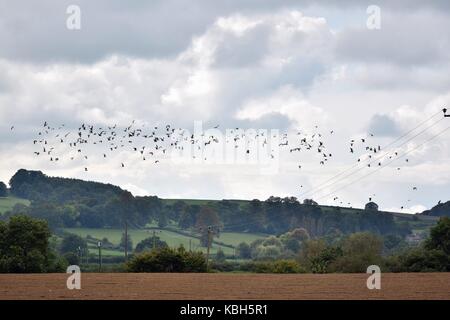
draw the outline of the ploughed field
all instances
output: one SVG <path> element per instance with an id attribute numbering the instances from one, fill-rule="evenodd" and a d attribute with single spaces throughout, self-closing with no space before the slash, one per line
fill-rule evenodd
<path id="1" fill-rule="evenodd" d="M 82 273 L 81 278 L 81 290 L 67 290 L 66 281 L 69 274 L 0 274 L 0 299 L 163 299 L 179 300 L 190 299 L 196 300 L 203 299 L 358 299 L 450 299 L 450 273 L 413 273 L 381 274 L 381 290 L 368 290 L 366 284 L 368 274 L 285 274 L 281 275 L 269 274 L 166 274 L 151 273 L 147 274 L 127 273 Z"/>

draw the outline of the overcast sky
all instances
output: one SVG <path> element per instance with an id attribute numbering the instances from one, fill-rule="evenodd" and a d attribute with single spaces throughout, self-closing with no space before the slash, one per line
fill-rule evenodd
<path id="1" fill-rule="evenodd" d="M 372 135 L 371 144 L 385 146 L 450 104 L 450 1 L 384 1 L 370 2 L 351 0 L 335 2 L 291 1 L 186 1 L 180 0 L 148 1 L 89 0 L 83 1 L 0 1 L 0 181 L 7 181 L 20 168 L 41 170 L 52 176 L 73 177 L 117 184 L 137 195 L 156 195 L 167 198 L 236 199 L 265 199 L 271 195 L 303 197 L 303 191 L 313 189 L 312 197 L 325 204 L 334 204 L 333 197 L 360 208 L 371 198 L 383 209 L 415 212 L 430 208 L 440 200 L 450 200 L 450 130 L 426 143 L 450 124 L 450 119 L 444 119 L 405 144 L 397 152 L 409 152 L 407 156 L 356 182 L 374 168 L 364 168 L 354 175 L 321 190 L 315 189 L 329 178 L 354 165 L 364 149 L 350 155 L 349 140 Z M 134 119 L 151 124 L 169 124 L 190 129 L 196 121 L 203 121 L 205 127 L 220 124 L 222 129 L 238 127 L 278 129 L 282 132 L 300 129 L 307 132 L 320 131 L 332 157 L 325 166 L 319 165 L 317 156 L 281 154 L 277 173 L 262 174 L 260 168 L 242 165 L 179 164 L 167 160 L 158 165 L 144 164 L 133 157 L 124 171 L 114 158 L 89 164 L 91 170 L 84 172 L 85 163 L 62 161 L 56 164 L 33 155 L 33 138 L 45 120 L 54 125 L 78 126 L 82 123 L 101 125 L 125 125 Z M 69 5 L 77 5 L 81 10 L 81 30 L 69 30 L 66 25 Z M 365 11 L 373 3 L 381 9 L 380 29 L 369 29 L 366 24 L 369 14 Z"/>

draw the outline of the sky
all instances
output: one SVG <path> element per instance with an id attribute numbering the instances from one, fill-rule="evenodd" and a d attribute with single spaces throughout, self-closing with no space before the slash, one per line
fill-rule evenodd
<path id="1" fill-rule="evenodd" d="M 7 182 L 19 168 L 40 170 L 51 176 L 63 176 L 116 184 L 138 195 L 155 195 L 164 198 L 235 199 L 267 199 L 270 195 L 317 199 L 320 204 L 362 206 L 371 198 L 381 209 L 414 213 L 430 208 L 440 201 L 450 200 L 450 131 L 444 131 L 450 124 L 450 118 L 443 119 L 439 111 L 450 104 L 450 5 L 447 1 L 320 1 L 211 1 L 158 0 L 125 2 L 116 0 L 80 1 L 0 1 L 0 181 Z M 299 130 L 311 135 L 320 132 L 327 151 L 334 155 L 322 166 L 318 156 L 305 152 L 294 153 L 281 152 L 275 170 L 263 172 L 261 164 L 223 163 L 179 163 L 168 158 L 158 164 L 144 163 L 126 152 L 115 153 L 106 160 L 93 157 L 90 163 L 65 159 L 57 163 L 35 156 L 33 141 L 44 122 L 74 130 L 84 123 L 100 126 L 126 126 L 133 120 L 149 126 L 168 124 L 193 131 L 195 121 L 200 121 L 205 129 L 220 125 L 220 130 L 235 128 L 273 129 L 294 135 Z M 364 138 L 388 154 L 395 152 L 405 156 L 379 168 L 357 167 L 357 159 L 368 157 L 360 138 Z M 67 9 L 74 4 L 80 11 L 80 29 L 67 28 L 74 11 Z M 379 26 L 373 29 L 367 21 L 373 18 L 370 4 L 379 7 Z M 355 153 L 350 153 L 350 140 L 355 140 Z M 328 180 L 339 173 L 340 181 Z M 117 165 L 127 160 L 126 169 Z"/>

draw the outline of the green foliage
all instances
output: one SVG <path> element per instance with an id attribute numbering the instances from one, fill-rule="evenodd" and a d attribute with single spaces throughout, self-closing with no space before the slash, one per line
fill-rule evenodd
<path id="1" fill-rule="evenodd" d="M 224 254 L 223 250 L 219 249 L 216 254 L 215 257 L 215 261 L 220 262 L 224 262 L 226 259 L 225 252 Z"/>
<path id="2" fill-rule="evenodd" d="M 49 239 L 51 235 L 47 223 L 44 221 L 35 219 L 25 216 L 12 216 L 8 223 L 0 222 L 0 272 L 11 273 L 34 273 L 45 272 L 51 269 L 53 263 L 51 253 L 49 249 Z"/>
<path id="3" fill-rule="evenodd" d="M 127 263 L 127 270 L 130 272 L 206 272 L 206 264 L 204 255 L 200 252 L 194 252 L 186 251 L 182 246 L 179 249 L 163 248 L 142 253 L 135 256 Z"/>
<path id="4" fill-rule="evenodd" d="M 430 210 L 427 210 L 422 213 L 422 215 L 435 216 L 445 216 L 450 217 L 450 201 L 448 201 L 444 203 L 440 203 L 435 206 Z"/>
<path id="5" fill-rule="evenodd" d="M 165 227 L 173 220 L 181 229 L 202 228 L 202 245 L 207 245 L 207 232 L 205 227 L 213 225 L 218 229 L 213 231 L 217 237 L 222 225 L 229 231 L 274 234 L 282 234 L 294 229 L 305 230 L 302 236 L 321 237 L 328 234 L 330 230 L 339 230 L 343 235 L 361 231 L 366 231 L 379 234 L 397 234 L 403 236 L 411 231 L 408 223 L 401 225 L 395 222 L 393 216 L 387 213 L 348 209 L 344 211 L 335 207 L 321 207 L 311 199 L 301 203 L 294 197 L 283 198 L 271 196 L 265 201 L 254 200 L 250 201 L 224 200 L 219 201 L 193 200 L 162 200 L 157 197 L 133 197 L 130 193 L 112 185 L 80 180 L 48 177 L 39 171 L 30 171 L 21 169 L 10 180 L 11 194 L 32 200 L 33 204 L 28 210 L 21 207 L 22 213 L 47 220 L 52 229 L 63 227 L 116 228 L 122 227 L 125 220 L 141 228 L 151 221 L 156 221 L 160 227 Z M 299 243 L 290 240 L 288 246 L 292 252 L 296 251 L 302 239 L 297 239 Z"/>
<path id="6" fill-rule="evenodd" d="M 159 249 L 168 247 L 168 246 L 166 242 L 161 240 L 158 236 L 153 236 L 145 239 L 140 242 L 136 245 L 135 252 L 139 253 L 148 250 L 155 248 Z"/>
<path id="7" fill-rule="evenodd" d="M 450 217 L 441 217 L 438 222 L 436 226 L 431 229 L 429 240 L 428 238 L 424 246 L 428 249 L 433 250 L 433 249 L 438 250 L 442 250 L 445 254 L 450 255 Z"/>
<path id="8" fill-rule="evenodd" d="M 1 180 L 0 182 L 0 197 L 7 197 L 8 193 L 7 187 Z"/>
<path id="9" fill-rule="evenodd" d="M 441 217 L 437 225 L 431 229 L 429 238 L 425 242 L 423 245 L 416 248 L 412 248 L 401 253 L 387 258 L 385 263 L 392 272 L 446 272 L 450 271 L 450 218 L 446 217 Z"/>
<path id="10" fill-rule="evenodd" d="M 315 273 L 324 273 L 329 272 L 329 265 L 333 262 L 339 257 L 343 254 L 341 248 L 328 245 L 325 240 L 321 239 L 315 240 L 309 240 L 304 243 L 301 250 L 300 255 L 300 263 L 309 271 Z"/>
<path id="11" fill-rule="evenodd" d="M 241 271 L 259 273 L 302 273 L 306 271 L 294 260 L 277 260 L 275 261 L 256 261 L 248 262 L 240 264 L 239 269 Z"/>
<path id="12" fill-rule="evenodd" d="M 298 253 L 301 247 L 302 243 L 306 241 L 310 238 L 308 233 L 306 229 L 302 228 L 297 228 L 280 236 L 280 239 L 285 249 L 290 251 L 294 253 Z"/>
<path id="13" fill-rule="evenodd" d="M 242 242 L 236 247 L 238 257 L 242 259 L 250 259 L 251 257 L 251 249 L 250 245 L 244 242 Z"/>
<path id="14" fill-rule="evenodd" d="M 79 255 L 73 252 L 68 252 L 63 255 L 63 256 L 66 260 L 69 265 L 79 265 L 80 261 L 80 259 Z"/>
<path id="15" fill-rule="evenodd" d="M 128 232 L 127 237 L 125 237 L 125 233 L 122 233 L 122 234 L 119 246 L 121 247 L 124 251 L 125 247 L 129 250 L 127 251 L 132 251 L 133 249 L 133 243 L 131 237 L 131 236 Z"/>
<path id="16" fill-rule="evenodd" d="M 383 237 L 384 249 L 383 251 L 388 254 L 392 254 L 393 253 L 398 252 L 407 247 L 407 245 L 405 241 L 401 236 L 392 234 L 389 234 Z"/>
<path id="17" fill-rule="evenodd" d="M 273 263 L 272 268 L 272 272 L 275 273 L 282 273 L 284 274 L 289 273 L 298 273 L 303 272 L 303 270 L 297 262 L 293 260 L 278 260 Z"/>
<path id="18" fill-rule="evenodd" d="M 388 270 L 392 272 L 450 272 L 450 256 L 445 254 L 442 250 L 435 250 L 437 249 L 428 250 L 421 247 L 411 248 L 397 255 L 394 255 L 387 257 L 385 263 Z"/>
<path id="19" fill-rule="evenodd" d="M 257 247 L 253 255 L 254 258 L 257 259 L 263 260 L 268 259 L 274 260 L 278 258 L 280 256 L 281 252 L 281 248 L 277 246 L 273 245 L 262 245 Z"/>
<path id="20" fill-rule="evenodd" d="M 306 267 L 306 269 L 314 273 L 339 272 L 365 272 L 368 266 L 374 264 L 379 265 L 383 262 L 381 255 L 383 247 L 383 243 L 381 238 L 375 235 L 368 233 L 354 233 L 347 237 L 339 244 L 328 244 L 324 239 L 312 240 L 305 242 L 302 248 L 299 259 L 300 263 Z"/>
<path id="21" fill-rule="evenodd" d="M 197 215 L 196 222 L 196 228 L 200 231 L 201 235 L 201 243 L 204 247 L 208 246 L 208 242 L 212 241 L 212 234 L 218 235 L 221 225 L 219 217 L 217 213 L 213 208 L 206 206 L 202 207 Z M 209 241 L 207 237 L 211 237 Z"/>
<path id="22" fill-rule="evenodd" d="M 378 236 L 366 232 L 364 233 L 356 233 L 352 234 L 343 241 L 342 246 L 342 255 L 336 258 L 336 259 L 330 267 L 331 271 L 350 273 L 359 272 L 366 272 L 368 265 L 381 265 L 383 260 L 382 261 L 383 240 Z"/>
<path id="23" fill-rule="evenodd" d="M 74 234 L 68 234 L 64 236 L 61 245 L 60 250 L 61 254 L 72 253 L 77 255 L 82 254 L 84 255 L 87 251 L 87 244 L 86 240 L 79 236 Z"/>

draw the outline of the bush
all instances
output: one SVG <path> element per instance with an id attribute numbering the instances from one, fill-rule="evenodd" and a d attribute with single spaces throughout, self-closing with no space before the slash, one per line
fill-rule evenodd
<path id="1" fill-rule="evenodd" d="M 154 245 L 157 248 L 163 248 L 168 247 L 167 243 L 156 236 L 152 236 L 145 239 L 140 242 L 136 245 L 135 252 L 139 253 L 144 251 L 153 249 Z"/>
<path id="2" fill-rule="evenodd" d="M 72 252 L 67 252 L 69 253 L 65 253 L 63 257 L 67 262 L 70 265 L 79 265 L 80 261 L 79 256 L 76 254 Z"/>
<path id="3" fill-rule="evenodd" d="M 237 253 L 239 258 L 246 259 L 250 259 L 251 257 L 251 246 L 244 242 L 241 242 L 237 247 Z"/>
<path id="4" fill-rule="evenodd" d="M 180 247 L 179 249 L 163 248 L 142 253 L 135 256 L 128 262 L 126 267 L 129 272 L 206 272 L 206 262 L 203 253 L 186 251 L 184 248 Z"/>
<path id="5" fill-rule="evenodd" d="M 273 273 L 299 273 L 304 272 L 304 271 L 297 262 L 296 262 L 292 260 L 278 260 L 273 263 L 272 270 Z"/>
<path id="6" fill-rule="evenodd" d="M 229 272 L 238 271 L 240 268 L 240 264 L 237 262 L 232 262 L 226 261 L 222 262 L 214 261 L 211 264 L 211 269 L 215 271 L 224 272 Z"/>
<path id="7" fill-rule="evenodd" d="M 0 222 L 0 272 L 9 273 L 33 273 L 46 272 L 52 268 L 52 257 L 49 240 L 51 234 L 46 221 L 31 218 L 27 216 L 12 216 L 8 223 Z"/>
<path id="8" fill-rule="evenodd" d="M 67 234 L 66 237 L 65 235 L 61 244 L 60 250 L 62 254 L 71 253 L 76 253 L 78 254 L 80 249 L 83 256 L 87 251 L 87 242 L 81 237 L 77 235 L 73 234 Z"/>
<path id="9" fill-rule="evenodd" d="M 280 247 L 274 245 L 270 245 L 264 246 L 266 245 L 262 245 L 257 247 L 254 254 L 254 258 L 262 260 L 267 259 L 276 259 L 280 256 L 281 252 L 281 251 Z"/>
<path id="10" fill-rule="evenodd" d="M 256 262 L 254 261 L 240 264 L 240 271 L 259 273 L 301 273 L 305 271 L 298 263 L 292 260 L 279 260 L 275 261 L 260 261 Z"/>
<path id="11" fill-rule="evenodd" d="M 226 258 L 224 251 L 221 249 L 219 249 L 216 254 L 215 256 L 215 260 L 219 262 L 223 262 L 227 259 Z"/>
<path id="12" fill-rule="evenodd" d="M 362 233 L 356 233 L 352 234 L 343 241 L 342 246 L 342 255 L 337 257 L 330 265 L 330 271 L 351 273 L 362 272 L 366 272 L 368 265 L 381 265 L 383 261 L 381 254 L 383 249 L 383 242 L 381 238 L 368 232 L 364 232 Z"/>

